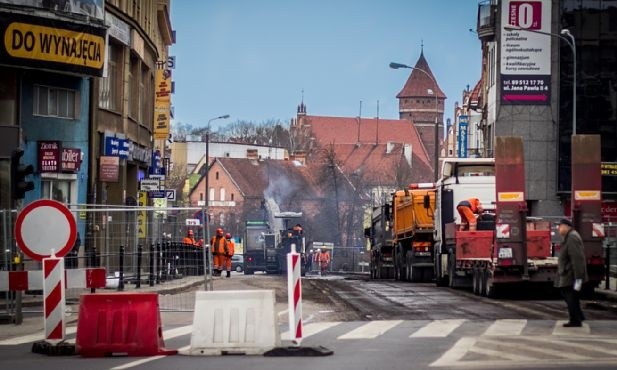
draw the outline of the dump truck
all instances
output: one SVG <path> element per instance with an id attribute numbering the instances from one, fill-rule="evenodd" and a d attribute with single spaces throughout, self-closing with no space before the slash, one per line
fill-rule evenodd
<path id="1" fill-rule="evenodd" d="M 433 281 L 433 245 L 435 202 L 435 183 L 423 183 L 421 184 L 411 184 L 408 189 L 395 191 L 386 203 L 374 209 L 371 228 L 365 231 L 366 236 L 370 238 L 371 244 L 371 277 L 375 279 L 392 278 L 399 280 L 419 282 L 424 281 Z"/>

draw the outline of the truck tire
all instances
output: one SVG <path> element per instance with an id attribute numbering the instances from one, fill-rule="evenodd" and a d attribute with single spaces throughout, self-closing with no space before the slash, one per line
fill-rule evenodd
<path id="1" fill-rule="evenodd" d="M 486 283 L 485 286 L 485 296 L 489 298 L 496 298 L 498 295 L 498 291 L 497 287 L 492 281 L 489 271 L 485 271 L 485 275 L 484 273 Z"/>
<path id="2" fill-rule="evenodd" d="M 481 276 L 480 270 L 476 268 L 473 273 L 473 283 L 472 281 L 473 292 L 476 296 L 481 294 L 481 287 L 483 278 Z"/>
<path id="3" fill-rule="evenodd" d="M 461 288 L 463 285 L 462 279 L 456 276 L 456 264 L 454 255 L 450 254 L 448 261 L 448 277 L 449 279 L 448 284 L 450 288 L 455 289 Z"/>

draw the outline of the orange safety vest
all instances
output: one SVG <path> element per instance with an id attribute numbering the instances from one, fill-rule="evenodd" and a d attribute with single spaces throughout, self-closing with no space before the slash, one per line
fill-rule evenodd
<path id="1" fill-rule="evenodd" d="M 191 245 L 195 245 L 195 239 L 191 237 L 187 236 L 183 238 L 183 244 Z"/>
<path id="2" fill-rule="evenodd" d="M 214 236 L 211 241 L 212 249 L 212 254 L 215 255 L 228 255 L 229 251 L 227 240 L 223 237 L 222 237 Z"/>
<path id="3" fill-rule="evenodd" d="M 465 206 L 470 208 L 473 213 L 478 213 L 478 212 L 480 205 L 480 200 L 477 198 L 469 198 L 468 200 L 462 201 L 457 205 L 460 206 Z"/>
<path id="4" fill-rule="evenodd" d="M 225 254 L 229 257 L 231 257 L 234 255 L 235 251 L 235 244 L 233 240 L 229 240 L 228 245 L 227 243 L 228 247 L 227 254 Z"/>

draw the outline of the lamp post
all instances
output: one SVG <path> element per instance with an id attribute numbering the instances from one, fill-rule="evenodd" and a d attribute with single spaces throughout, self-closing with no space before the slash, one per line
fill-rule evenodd
<path id="1" fill-rule="evenodd" d="M 576 44 L 575 38 L 568 29 L 562 29 L 559 34 L 515 27 L 507 26 L 503 28 L 507 31 L 521 31 L 540 34 L 553 37 L 558 38 L 566 42 L 566 43 L 571 49 L 573 57 L 573 76 L 572 80 L 573 85 L 572 92 L 572 136 L 577 135 L 577 99 L 576 101 L 577 93 L 577 67 Z"/>
<path id="2" fill-rule="evenodd" d="M 404 68 L 418 71 L 425 74 L 433 82 L 434 86 L 433 93 L 435 97 L 435 121 L 434 138 L 435 142 L 434 155 L 434 178 L 435 184 L 439 179 L 439 139 L 439 135 L 438 130 L 439 126 L 438 119 L 438 98 L 437 94 L 438 88 L 437 84 L 434 78 L 426 71 L 420 68 L 414 67 L 399 63 L 391 62 L 388 66 L 393 69 L 397 69 Z"/>
<path id="3" fill-rule="evenodd" d="M 206 139 L 205 162 L 206 169 L 205 170 L 205 200 L 202 206 L 202 235 L 204 235 L 204 246 L 203 250 L 204 268 L 204 278 L 205 290 L 213 290 L 212 267 L 212 254 L 210 242 L 210 236 L 207 216 L 209 213 L 208 207 L 209 207 L 209 140 L 211 122 L 217 120 L 224 119 L 228 119 L 230 116 L 226 114 L 208 120 L 206 128 Z M 208 263 L 207 270 L 206 269 L 206 263 Z"/>

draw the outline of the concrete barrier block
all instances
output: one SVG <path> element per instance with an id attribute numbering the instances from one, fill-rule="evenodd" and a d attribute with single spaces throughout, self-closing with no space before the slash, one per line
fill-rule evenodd
<path id="1" fill-rule="evenodd" d="M 213 355 L 236 354 L 259 355 L 280 345 L 280 338 L 275 311 L 275 292 L 268 290 L 253 290 L 251 291 L 202 291 L 196 292 L 195 306 L 190 349 L 182 354 L 197 355 Z"/>

